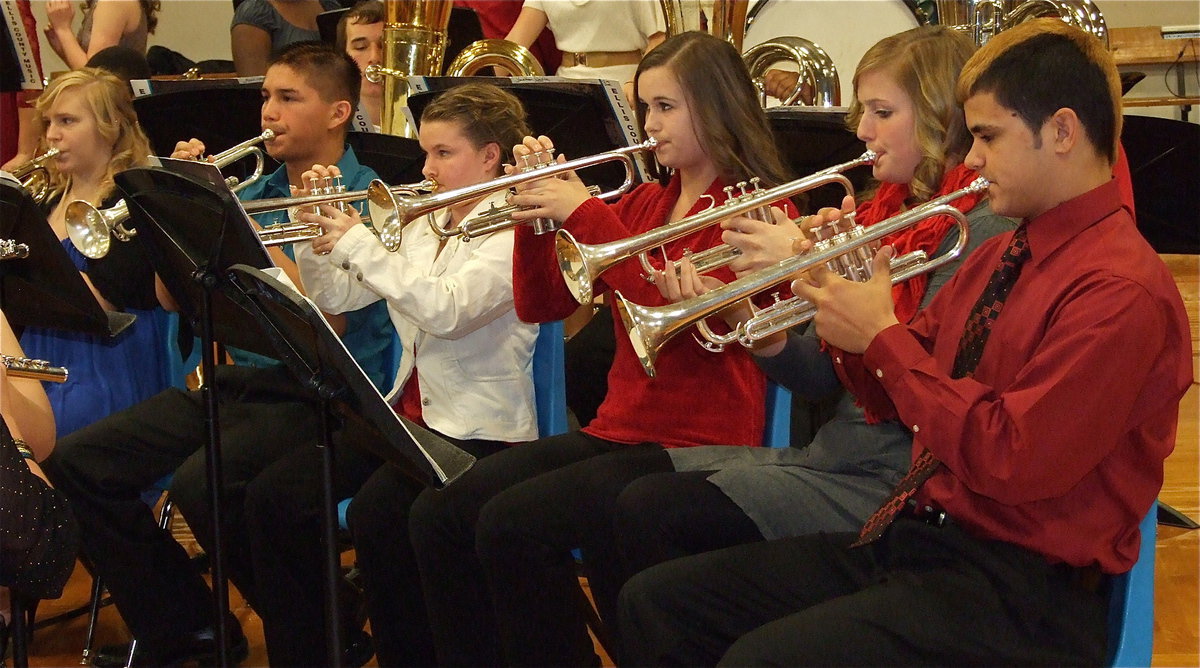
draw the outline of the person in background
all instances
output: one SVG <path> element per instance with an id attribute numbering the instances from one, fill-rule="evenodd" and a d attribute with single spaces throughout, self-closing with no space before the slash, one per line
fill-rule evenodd
<path id="1" fill-rule="evenodd" d="M 81 4 L 84 18 L 77 33 L 71 33 L 74 13 L 71 0 L 47 0 L 46 7 L 49 26 L 44 30 L 50 46 L 71 69 L 83 68 L 88 60 L 101 50 L 114 45 L 125 46 L 146 54 L 148 35 L 154 32 L 157 26 L 157 13 L 161 8 L 161 0 L 85 0 Z"/>
<path id="2" fill-rule="evenodd" d="M 3 21 L 6 40 L 13 48 L 2 52 L 3 64 L 0 73 L 0 170 L 9 171 L 33 159 L 40 139 L 38 127 L 34 121 L 34 102 L 43 89 L 40 50 L 37 35 L 37 28 L 29 0 L 4 0 L 0 5 L 0 17 Z M 14 34 L 12 26 L 18 26 L 19 34 Z"/>
<path id="3" fill-rule="evenodd" d="M 371 65 L 382 64 L 383 54 L 384 6 L 380 0 L 364 0 L 343 14 L 338 23 L 336 47 L 349 55 L 363 72 Z M 367 115 L 369 121 L 378 131 L 382 116 L 383 83 L 369 81 L 364 74 L 361 84 L 360 107 Z"/>
<path id="4" fill-rule="evenodd" d="M 318 14 L 342 7 L 337 0 L 246 0 L 236 7 L 231 26 L 231 48 L 236 72 L 239 77 L 260 76 L 264 74 L 271 58 L 289 44 L 320 39 L 316 18 Z"/>

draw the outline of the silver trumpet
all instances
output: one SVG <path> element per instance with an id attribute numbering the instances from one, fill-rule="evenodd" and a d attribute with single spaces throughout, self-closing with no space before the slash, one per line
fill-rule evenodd
<path id="1" fill-rule="evenodd" d="M 302 196 L 272 198 L 243 202 L 243 207 L 247 214 L 253 215 L 261 213 L 307 207 L 315 209 L 321 205 L 342 205 L 366 198 L 369 218 L 375 231 L 387 249 L 394 252 L 401 247 L 403 223 L 397 223 L 395 219 L 405 202 L 427 196 L 421 194 L 437 189 L 437 182 L 429 180 L 416 183 L 390 186 L 377 178 L 364 190 L 348 191 L 340 183 L 316 188 L 317 192 Z M 259 235 L 265 246 L 274 246 L 312 239 L 323 235 L 321 227 L 314 223 L 297 223 L 286 225 L 276 225 L 260 231 Z"/>
<path id="2" fill-rule="evenodd" d="M 47 200 L 51 192 L 49 171 L 46 166 L 48 162 L 56 157 L 61 151 L 57 148 L 50 148 L 44 153 L 16 167 L 10 173 L 20 181 L 22 186 L 35 202 L 42 203 Z"/>
<path id="3" fill-rule="evenodd" d="M 645 254 L 655 248 L 732 217 L 766 207 L 775 202 L 827 184 L 840 184 L 849 195 L 853 195 L 853 186 L 841 172 L 873 161 L 876 155 L 869 150 L 858 158 L 826 169 L 809 176 L 767 189 L 747 192 L 702 212 L 629 238 L 601 244 L 584 244 L 577 242 L 569 232 L 559 231 L 556 241 L 559 263 L 566 285 L 576 299 L 582 304 L 590 303 L 593 297 L 595 281 L 604 271 L 637 254 L 647 275 L 654 271 Z M 729 262 L 740 253 L 726 244 L 714 247 L 703 263 L 706 271 L 710 271 Z"/>
<path id="4" fill-rule="evenodd" d="M 53 366 L 48 362 L 43 360 L 12 356 L 0 354 L 0 360 L 3 364 L 8 375 L 14 378 L 23 378 L 60 383 L 68 381 L 68 372 L 66 368 Z"/>
<path id="5" fill-rule="evenodd" d="M 14 259 L 23 259 L 29 257 L 29 249 L 27 244 L 19 243 L 13 239 L 0 239 L 0 261 Z"/>
<path id="6" fill-rule="evenodd" d="M 661 347 L 679 333 L 743 299 L 765 292 L 803 272 L 822 265 L 853 280 L 869 279 L 873 251 L 869 249 L 882 238 L 932 217 L 946 215 L 954 217 L 959 229 L 958 242 L 951 250 L 931 260 L 920 250 L 892 260 L 893 284 L 932 270 L 958 258 L 968 242 L 968 228 L 966 216 L 948 203 L 966 195 L 985 191 L 990 183 L 981 176 L 968 186 L 866 228 L 856 225 L 829 238 L 817 242 L 810 252 L 788 258 L 776 264 L 693 298 L 657 307 L 647 307 L 630 302 L 617 291 L 615 303 L 637 355 L 648 375 L 654 377 L 654 363 Z M 816 309 L 804 299 L 792 297 L 755 312 L 753 316 L 725 336 L 716 335 L 706 327 L 698 327 L 715 350 L 734 341 L 747 345 L 811 319 Z"/>
<path id="7" fill-rule="evenodd" d="M 438 209 L 476 199 L 518 185 L 609 162 L 621 162 L 625 169 L 625 179 L 621 185 L 607 192 L 597 192 L 598 189 L 588 188 L 593 195 L 603 200 L 612 199 L 630 190 L 636 175 L 633 154 L 655 150 L 658 141 L 651 138 L 639 144 L 559 163 L 553 162 L 553 151 L 535 152 L 521 158 L 524 163 L 518 172 L 482 183 L 430 195 L 415 201 L 406 202 L 404 209 L 398 212 L 397 222 L 402 225 L 419 216 Z M 433 226 L 434 232 L 445 239 L 460 236 L 467 240 L 527 223 L 534 227 L 536 233 L 541 234 L 557 231 L 562 222 L 539 218 L 529 221 L 515 221 L 510 216 L 521 207 L 513 205 L 493 209 L 474 218 L 464 221 L 454 228 L 444 229 Z"/>
<path id="8" fill-rule="evenodd" d="M 123 242 L 129 242 L 136 234 L 136 230 L 126 229 L 123 224 L 129 217 L 128 204 L 123 200 L 103 211 L 85 200 L 76 200 L 69 203 L 66 212 L 67 233 L 72 242 L 84 256 L 94 259 L 104 257 L 109 252 L 112 236 Z M 273 139 L 275 135 L 274 130 L 266 129 L 258 136 L 234 146 L 212 157 L 212 163 L 220 169 L 248 156 L 254 156 L 256 163 L 253 173 L 243 181 L 231 176 L 225 181 L 235 193 L 254 183 L 261 178 L 266 162 L 262 151 L 256 144 Z"/>

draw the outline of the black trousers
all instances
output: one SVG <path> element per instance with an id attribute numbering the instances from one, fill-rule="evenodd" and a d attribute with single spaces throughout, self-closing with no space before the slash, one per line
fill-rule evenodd
<path id="1" fill-rule="evenodd" d="M 205 411 L 200 393 L 171 389 L 62 438 L 43 467 L 53 484 L 68 497 L 80 525 L 83 551 L 106 584 L 117 607 L 135 637 L 149 650 L 176 640 L 179 636 L 214 624 L 212 598 L 206 583 L 192 567 L 184 549 L 166 532 L 159 529 L 151 511 L 139 496 L 147 487 L 184 465 L 171 490 L 178 505 L 186 511 L 198 536 L 211 535 L 211 518 L 207 518 L 207 496 L 189 472 L 204 471 Z M 262 470 L 302 444 L 312 444 L 317 425 L 316 414 L 306 394 L 285 370 L 220 367 L 217 373 L 225 487 L 226 549 L 230 577 L 256 609 L 259 603 L 244 530 L 243 511 L 246 485 Z"/>
<path id="2" fill-rule="evenodd" d="M 484 506 L 500 493 L 539 476 L 572 464 L 628 446 L 589 436 L 580 432 L 573 432 L 517 446 L 480 461 L 463 476 L 443 490 L 427 490 L 421 493 L 411 509 L 410 531 L 420 573 L 439 663 L 446 665 L 498 665 L 502 663 L 493 599 L 507 596 L 508 592 L 490 589 L 476 554 L 476 523 Z M 593 653 L 591 663 L 598 662 Z"/>
<path id="3" fill-rule="evenodd" d="M 355 494 L 347 513 L 347 520 L 356 551 L 357 564 L 362 576 L 378 666 L 432 666 L 435 662 L 433 642 L 415 557 L 408 531 L 410 506 L 426 487 L 390 463 L 377 469 Z M 480 459 L 505 450 L 510 446 L 491 441 L 454 439 L 442 436 Z"/>
<path id="4" fill-rule="evenodd" d="M 621 592 L 621 665 L 929 665 L 1100 664 L 1106 656 L 1106 602 L 1102 592 L 1083 587 L 1078 569 L 1048 565 L 1042 557 L 1012 544 L 975 539 L 953 524 L 941 528 L 903 517 L 877 542 L 861 548 L 848 548 L 856 534 L 823 534 L 744 545 L 664 563 L 635 576 Z"/>
<path id="5" fill-rule="evenodd" d="M 663 448 L 656 443 L 625 447 L 542 474 L 498 493 L 481 508 L 476 529 L 476 552 L 492 591 L 498 632 L 506 665 L 581 665 L 597 661 L 584 613 L 586 602 L 580 589 L 572 549 L 581 548 L 585 573 L 602 619 L 614 621 L 616 597 L 625 578 L 616 547 L 612 518 L 617 497 L 630 482 L 650 473 L 671 470 L 671 460 Z"/>

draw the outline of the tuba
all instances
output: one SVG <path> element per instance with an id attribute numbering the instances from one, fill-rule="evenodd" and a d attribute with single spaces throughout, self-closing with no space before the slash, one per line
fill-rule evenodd
<path id="1" fill-rule="evenodd" d="M 452 6 L 451 0 L 385 0 L 385 18 L 383 67 L 369 67 L 365 75 L 374 82 L 382 81 L 384 85 L 381 126 L 384 133 L 415 138 L 415 129 L 409 127 L 404 111 L 407 105 L 408 87 L 405 77 L 413 75 L 436 75 L 441 72 L 448 38 L 448 27 Z"/>
<path id="2" fill-rule="evenodd" d="M 485 39 L 473 42 L 457 55 L 446 68 L 445 76 L 473 76 L 486 67 L 499 67 L 513 76 L 545 76 L 544 69 L 529 49 L 519 44 L 501 39 Z"/>
<path id="3" fill-rule="evenodd" d="M 1094 35 L 1108 47 L 1108 34 L 1106 22 L 1100 10 L 1092 0 L 1026 0 L 1022 2 L 1015 0 L 938 0 L 936 4 L 938 13 L 938 22 L 968 33 L 978 45 L 982 45 L 997 33 L 1034 18 L 1049 17 L 1059 18 L 1069 24 L 1080 28 Z"/>
<path id="4" fill-rule="evenodd" d="M 49 172 L 46 166 L 48 162 L 56 157 L 60 152 L 58 148 L 50 148 L 44 153 L 14 168 L 11 173 L 20 181 L 22 186 L 37 203 L 41 203 L 47 200 L 52 192 Z"/>
<path id="5" fill-rule="evenodd" d="M 768 68 L 781 61 L 791 61 L 797 64 L 800 76 L 795 87 L 788 96 L 779 101 L 784 105 L 805 104 L 811 106 L 837 106 L 841 105 L 839 76 L 832 59 L 821 47 L 806 39 L 794 36 L 778 38 L 752 46 L 742 56 L 753 80 L 761 95 L 760 102 L 765 108 L 767 101 L 763 78 Z"/>
<path id="6" fill-rule="evenodd" d="M 128 242 L 137 234 L 136 230 L 126 229 L 123 224 L 129 217 L 128 204 L 123 200 L 103 211 L 85 200 L 76 200 L 69 203 L 66 212 L 66 220 L 68 236 L 77 249 L 88 258 L 97 259 L 108 255 L 112 236 L 123 242 Z M 265 164 L 263 152 L 256 144 L 272 140 L 275 135 L 274 130 L 266 129 L 258 136 L 234 146 L 212 157 L 212 163 L 219 168 L 229 165 L 248 156 L 256 158 L 256 165 L 252 174 L 242 182 L 231 176 L 225 182 L 236 192 L 254 183 L 261 178 Z"/>

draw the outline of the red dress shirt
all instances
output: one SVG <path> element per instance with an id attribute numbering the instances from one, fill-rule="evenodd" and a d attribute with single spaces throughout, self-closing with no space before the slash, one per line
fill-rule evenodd
<path id="1" fill-rule="evenodd" d="M 1051 562 L 1081 567 L 1097 563 L 1108 574 L 1127 571 L 1137 558 L 1140 541 L 1138 525 L 1162 486 L 1164 460 L 1174 447 L 1179 400 L 1192 381 L 1190 330 L 1180 295 L 1168 270 L 1135 228 L 1116 179 L 1026 222 L 1031 254 L 996 323 L 973 378 L 950 379 L 950 372 L 965 322 L 1013 234 L 1000 235 L 981 246 L 910 325 L 895 325 L 878 334 L 862 356 L 841 354 L 835 361 L 839 374 L 862 403 L 881 417 L 896 416 L 914 432 L 913 455 L 926 447 L 944 464 L 916 495 L 919 501 L 940 507 L 976 537 L 1012 542 L 1044 555 Z"/>
<path id="2" fill-rule="evenodd" d="M 733 345 L 718 355 L 704 350 L 686 332 L 664 345 L 656 361 L 656 376 L 652 379 L 645 374 L 610 299 L 616 333 L 616 353 L 608 377 L 608 391 L 595 419 L 582 431 L 601 438 L 624 443 L 657 442 L 669 447 L 721 444 L 760 445 L 765 421 L 765 378 L 745 350 Z M 579 306 L 565 285 L 557 263 L 553 234 L 535 235 L 528 226 L 517 227 L 514 252 L 514 293 L 517 316 L 528 322 L 544 322 L 565 318 Z M 680 194 L 680 185 L 677 176 L 666 186 L 644 183 L 611 207 L 592 197 L 577 209 L 563 224 L 579 242 L 591 244 L 622 239 L 664 223 Z M 594 287 L 597 295 L 616 288 L 633 303 L 655 306 L 667 303 L 656 287 L 642 277 L 640 264 L 632 258 L 607 271 Z M 678 260 L 686 247 L 697 252 L 721 243 L 721 227 L 714 225 L 667 245 L 668 257 Z M 719 203 L 725 199 L 718 179 L 706 191 Z M 692 215 L 710 206 L 707 198 L 702 197 L 688 214 Z M 727 283 L 735 278 L 727 268 L 712 274 Z M 789 216 L 797 215 L 789 205 Z"/>

